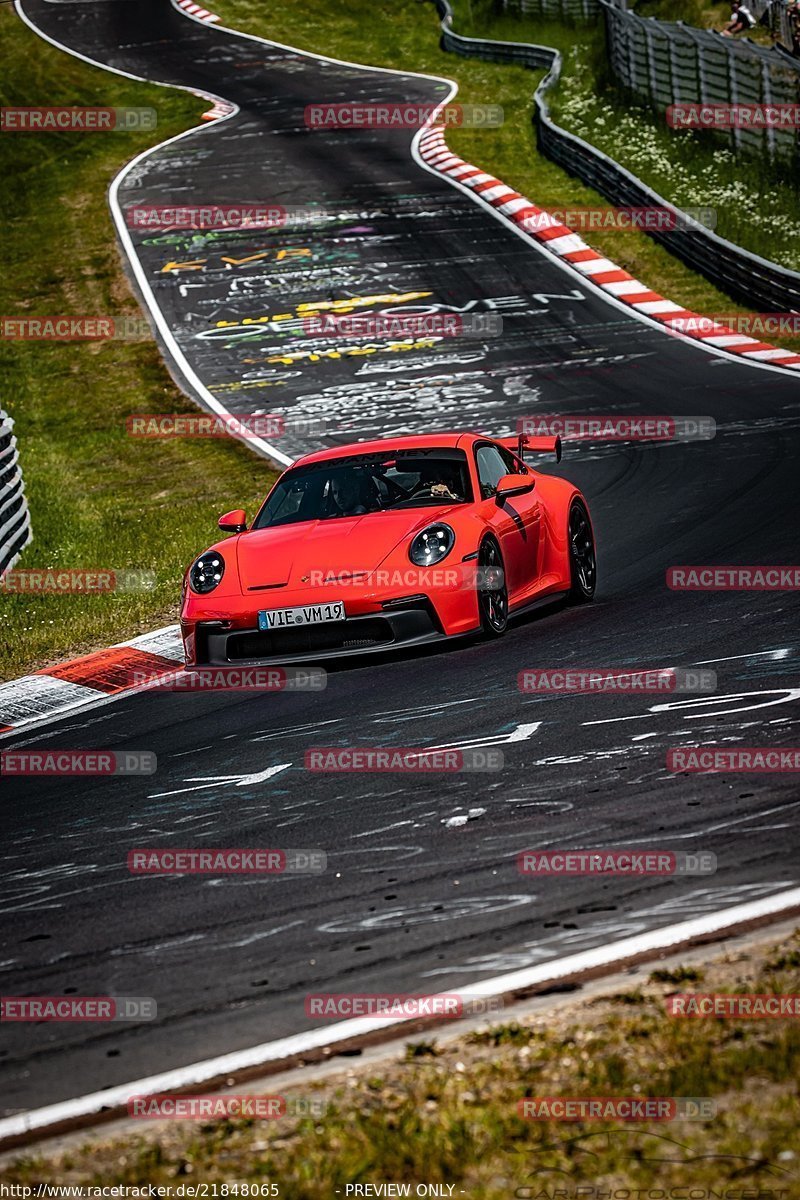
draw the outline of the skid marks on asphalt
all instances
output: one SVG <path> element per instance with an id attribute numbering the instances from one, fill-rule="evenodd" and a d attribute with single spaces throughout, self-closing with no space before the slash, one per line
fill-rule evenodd
<path id="1" fill-rule="evenodd" d="M 527 941 L 513 950 L 471 957 L 458 965 L 436 968 L 423 972 L 423 978 L 460 973 L 472 975 L 485 974 L 494 975 L 524 968 L 598 946 L 608 945 L 646 931 L 717 912 L 731 906 L 772 894 L 795 885 L 795 879 L 758 884 L 744 884 L 699 888 L 684 896 L 673 897 L 619 916 L 592 923 L 580 929 L 571 924 L 548 936 Z"/>

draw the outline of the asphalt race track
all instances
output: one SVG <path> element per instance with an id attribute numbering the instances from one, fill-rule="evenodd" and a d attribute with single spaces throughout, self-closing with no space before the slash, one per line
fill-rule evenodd
<path id="1" fill-rule="evenodd" d="M 445 84 L 332 64 L 192 21 L 161 0 L 22 0 L 28 19 L 53 40 L 130 74 L 207 91 L 237 104 L 240 111 L 149 154 L 122 181 L 119 204 L 274 202 L 287 207 L 315 204 L 332 218 L 307 229 L 173 238 L 131 229 L 139 259 L 181 353 L 161 344 L 178 377 L 182 361 L 231 412 L 276 412 L 331 421 L 323 442 L 451 427 L 513 433 L 518 417 L 540 413 L 709 415 L 719 428 L 711 442 L 572 446 L 560 467 L 590 498 L 600 553 L 599 599 L 585 609 L 552 608 L 515 624 L 503 640 L 331 666 L 326 692 L 266 695 L 133 695 L 2 744 L 153 750 L 159 770 L 150 778 L 5 781 L 3 993 L 150 996 L 158 1000 L 158 1019 L 145 1025 L 8 1025 L 0 1065 L 4 1113 L 10 1114 L 309 1028 L 303 997 L 312 992 L 441 991 L 784 889 L 798 883 L 798 784 L 792 775 L 673 775 L 664 764 L 670 746 L 798 746 L 797 604 L 793 593 L 680 593 L 667 590 L 664 571 L 672 564 L 797 562 L 798 380 L 712 354 L 629 316 L 411 157 L 411 133 L 308 131 L 302 109 L 314 101 L 442 98 Z M 308 352 L 302 332 L 228 336 L 242 322 L 340 298 L 422 293 L 419 303 L 502 313 L 503 336 L 361 357 L 269 360 Z M 137 878 L 125 868 L 129 849 L 152 845 L 321 847 L 329 855 L 326 874 L 297 878 Z M 516 871 L 520 849 L 626 845 L 715 853 L 719 870 L 711 877 L 528 880 Z M 718 673 L 718 691 L 710 696 L 535 696 L 517 690 L 518 671 L 533 666 L 691 666 L 704 662 Z M 304 750 L 317 745 L 501 747 L 502 772 L 459 776 L 321 775 L 303 769 Z M 310 445 L 288 436 L 277 444 L 289 456 Z"/>

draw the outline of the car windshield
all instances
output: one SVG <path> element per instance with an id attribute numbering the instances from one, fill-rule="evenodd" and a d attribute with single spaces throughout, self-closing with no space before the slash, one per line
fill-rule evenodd
<path id="1" fill-rule="evenodd" d="M 380 455 L 355 455 L 334 459 L 288 471 L 275 487 L 255 520 L 253 528 L 262 528 L 314 520 L 341 518 L 408 508 L 417 508 L 466 503 L 473 500 L 466 456 L 460 449 L 437 449 L 388 452 Z"/>

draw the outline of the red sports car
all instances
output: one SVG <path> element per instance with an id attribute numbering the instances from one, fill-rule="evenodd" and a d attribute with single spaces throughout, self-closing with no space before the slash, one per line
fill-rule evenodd
<path id="1" fill-rule="evenodd" d="M 523 460 L 524 452 L 560 454 L 559 438 L 490 438 L 466 432 L 356 443 L 301 456 L 279 477 L 249 528 L 242 509 L 220 517 L 219 528 L 235 536 L 215 544 L 196 559 L 185 575 L 181 619 L 187 666 L 301 662 L 371 652 L 469 634 L 502 635 L 511 616 L 563 595 L 581 603 L 594 597 L 596 578 L 594 535 L 586 501 L 577 488 L 562 478 L 533 471 Z"/>

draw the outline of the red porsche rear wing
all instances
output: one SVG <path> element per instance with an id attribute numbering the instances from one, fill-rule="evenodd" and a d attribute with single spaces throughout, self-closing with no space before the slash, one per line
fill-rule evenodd
<path id="1" fill-rule="evenodd" d="M 555 455 L 556 461 L 560 462 L 562 455 L 561 437 L 535 437 L 522 433 L 516 437 L 495 439 L 502 445 L 516 453 L 522 459 L 525 453 L 540 453 L 547 454 L 551 453 Z"/>

